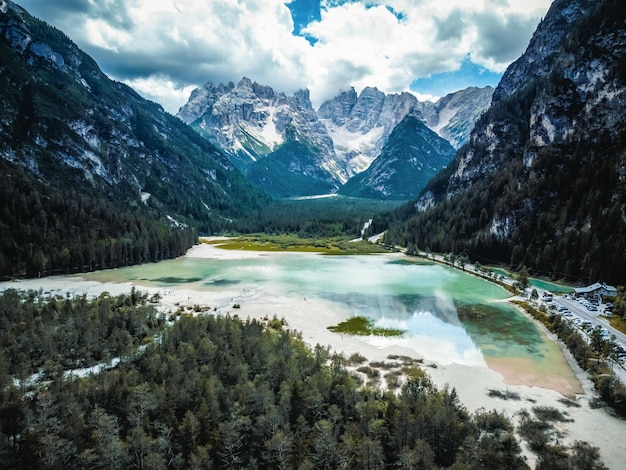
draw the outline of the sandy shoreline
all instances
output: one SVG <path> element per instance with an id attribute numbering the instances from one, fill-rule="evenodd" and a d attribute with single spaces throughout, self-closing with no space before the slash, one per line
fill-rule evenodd
<path id="1" fill-rule="evenodd" d="M 488 367 L 437 363 L 428 358 L 419 357 L 415 350 L 395 342 L 393 338 L 386 339 L 348 336 L 330 332 L 327 328 L 350 316 L 349 310 L 337 311 L 337 305 L 321 300 L 269 295 L 235 286 L 226 286 L 222 289 L 199 291 L 180 287 L 165 289 L 137 286 L 141 290 L 152 294 L 158 292 L 163 296 L 159 308 L 165 312 L 174 312 L 180 307 L 207 306 L 221 314 L 237 315 L 241 318 L 285 318 L 289 329 L 300 332 L 304 340 L 312 346 L 319 344 L 348 356 L 357 352 L 371 361 L 385 361 L 392 354 L 424 359 L 426 370 L 438 387 L 450 386 L 456 388 L 459 397 L 469 411 L 498 409 L 514 420 L 521 409 L 531 410 L 532 406 L 551 406 L 565 413 L 574 421 L 558 425 L 563 434 L 561 443 L 570 444 L 577 440 L 584 440 L 600 448 L 602 461 L 611 469 L 622 468 L 626 445 L 618 439 L 626 429 L 626 422 L 613 417 L 605 409 L 592 409 L 589 405 L 594 398 L 593 385 L 568 352 L 564 351 L 564 359 L 572 369 L 580 385 L 557 376 L 546 383 L 537 384 L 532 371 L 524 365 L 509 361 L 487 360 Z M 97 295 L 105 291 L 115 295 L 129 291 L 133 284 L 89 281 L 90 276 L 75 275 L 0 283 L 0 290 L 11 288 L 75 294 Z M 283 254 L 222 250 L 210 245 L 198 245 L 189 250 L 185 257 L 216 259 L 229 259 L 262 256 L 282 256 Z M 488 396 L 490 390 L 519 394 L 518 401 Z M 565 394 L 580 407 L 568 407 L 565 403 Z M 529 465 L 534 466 L 533 455 L 525 451 Z M 543 328 L 543 332 L 551 339 L 556 339 Z M 236 302 L 241 308 L 232 308 Z"/>

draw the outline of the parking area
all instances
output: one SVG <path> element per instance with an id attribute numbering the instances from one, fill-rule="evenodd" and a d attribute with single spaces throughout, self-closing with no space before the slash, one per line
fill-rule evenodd
<path id="1" fill-rule="evenodd" d="M 573 325 L 580 329 L 584 333 L 583 337 L 587 338 L 587 333 L 597 326 L 599 326 L 604 337 L 607 339 L 613 338 L 617 347 L 617 351 L 621 358 L 622 366 L 626 360 L 626 335 L 617 330 L 612 327 L 604 315 L 607 309 L 610 305 L 592 302 L 583 298 L 577 298 L 571 295 L 557 296 L 552 296 L 548 293 L 540 293 L 540 300 L 549 308 L 553 308 Z"/>

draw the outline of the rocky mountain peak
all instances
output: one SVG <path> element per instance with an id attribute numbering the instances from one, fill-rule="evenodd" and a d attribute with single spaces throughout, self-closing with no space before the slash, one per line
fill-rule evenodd
<path id="1" fill-rule="evenodd" d="M 326 127 L 335 145 L 335 150 L 339 159 L 343 162 L 351 176 L 365 170 L 379 154 L 392 131 L 410 110 L 418 104 L 417 98 L 409 93 L 391 94 L 386 94 L 373 87 L 366 87 L 358 95 L 352 86 L 349 90 L 340 92 L 338 96 L 322 104 L 318 111 L 318 116 Z"/>
<path id="2" fill-rule="evenodd" d="M 416 197 L 431 178 L 446 166 L 454 156 L 455 151 L 448 141 L 442 138 L 424 124 L 421 112 L 413 107 L 404 117 L 398 125 L 394 128 L 380 154 L 367 169 L 354 177 L 340 189 L 340 193 L 349 196 L 406 200 Z"/>
<path id="3" fill-rule="evenodd" d="M 279 185 L 290 178 L 278 178 L 266 172 L 302 172 L 302 162 L 291 162 L 286 169 L 270 165 L 270 160 L 296 156 L 295 143 L 298 143 L 297 153 L 308 161 L 308 174 L 317 174 L 325 191 L 331 190 L 348 176 L 345 168 L 335 162 L 335 153 L 332 141 L 312 106 L 308 90 L 300 90 L 290 96 L 244 77 L 236 86 L 216 86 L 212 83 L 192 93 L 189 102 L 178 112 L 178 117 L 198 130 L 202 135 L 215 142 L 229 153 L 234 164 L 264 189 L 278 195 L 288 194 L 288 189 Z M 272 181 L 271 186 L 264 186 L 268 181 Z M 280 151 L 284 147 L 289 151 Z M 315 172 L 310 168 L 318 168 Z"/>
<path id="4" fill-rule="evenodd" d="M 309 109 L 313 109 L 313 107 L 310 98 L 310 91 L 307 89 L 301 89 L 303 90 L 299 90 L 294 93 L 294 97 L 298 99 L 304 107 L 308 108 Z"/>
<path id="5" fill-rule="evenodd" d="M 546 16 L 538 26 L 524 54 L 508 67 L 494 93 L 494 98 L 499 99 L 504 96 L 510 95 L 523 86 L 530 79 L 547 74 L 552 66 L 552 60 L 561 50 L 563 40 L 570 31 L 573 24 L 588 13 L 598 2 L 594 0 L 554 0 Z"/>
<path id="6" fill-rule="evenodd" d="M 426 103 L 420 107 L 423 118 L 428 126 L 448 141 L 457 149 L 467 142 L 475 123 L 483 112 L 488 108 L 491 102 L 494 89 L 490 87 L 479 88 L 471 87 L 446 95 L 435 103 Z"/>
<path id="7" fill-rule="evenodd" d="M 347 91 L 342 91 L 334 98 L 323 103 L 318 110 L 318 117 L 321 119 L 325 119 L 329 120 L 334 124 L 340 126 L 344 125 L 358 99 L 358 95 L 354 88 L 350 87 Z"/>
<path id="8" fill-rule="evenodd" d="M 326 101 L 315 111 L 312 106 L 308 89 L 300 90 L 289 96 L 243 77 L 237 85 L 208 82 L 202 87 L 193 91 L 187 104 L 180 109 L 178 117 L 198 130 L 202 135 L 224 148 L 232 157 L 233 164 L 249 176 L 252 167 L 262 160 L 268 169 L 266 158 L 289 142 L 297 141 L 306 146 L 338 186 L 350 178 L 366 169 L 380 153 L 395 127 L 410 113 L 425 123 L 456 147 L 465 142 L 476 120 L 488 105 L 493 90 L 489 88 L 464 90 L 444 98 L 437 103 L 419 102 L 413 94 L 407 92 L 387 94 L 374 87 L 366 87 L 358 94 L 353 87 L 342 91 L 334 98 Z M 261 170 L 254 170 L 260 176 Z"/>

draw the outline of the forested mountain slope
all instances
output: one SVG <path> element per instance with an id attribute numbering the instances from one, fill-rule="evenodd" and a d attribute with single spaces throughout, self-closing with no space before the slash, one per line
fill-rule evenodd
<path id="1" fill-rule="evenodd" d="M 159 106 L 142 98 L 128 87 L 107 78 L 92 59 L 84 53 L 61 32 L 34 18 L 16 4 L 2 0 L 0 6 L 0 202 L 0 276 L 49 274 L 56 272 L 102 268 L 163 259 L 179 255 L 195 242 L 197 233 L 211 233 L 229 226 L 233 219 L 248 213 L 264 196 L 249 186 L 221 152 Z"/>
<path id="2" fill-rule="evenodd" d="M 491 108 L 479 120 L 467 145 L 458 152 L 453 162 L 429 184 L 418 200 L 394 215 L 389 234 L 391 240 L 441 252 L 465 252 L 481 262 L 507 262 L 514 268 L 525 265 L 540 273 L 575 280 L 602 280 L 615 283 L 625 283 L 626 243 L 626 12 L 620 0 L 587 1 L 582 0 L 556 0 L 536 32 L 525 54 L 508 68 L 495 92 Z"/>
<path id="3" fill-rule="evenodd" d="M 381 153 L 372 163 L 368 169 L 350 179 L 340 190 L 340 194 L 358 197 L 398 200 L 408 200 L 416 197 L 432 177 L 444 168 L 454 156 L 455 151 L 448 141 L 439 136 L 422 122 L 421 115 L 418 111 L 412 111 L 395 127 Z"/>

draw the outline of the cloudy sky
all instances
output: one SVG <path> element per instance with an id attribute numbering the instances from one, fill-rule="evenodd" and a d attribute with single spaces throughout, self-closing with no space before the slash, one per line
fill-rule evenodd
<path id="1" fill-rule="evenodd" d="M 436 97 L 470 86 L 496 85 L 506 67 L 524 51 L 535 28 L 550 6 L 550 0 L 77 0 L 15 0 L 32 14 L 59 28 L 95 59 L 111 78 L 127 83 L 147 98 L 157 101 L 173 114 L 186 102 L 191 91 L 207 81 L 236 83 L 244 76 L 287 93 L 307 87 L 316 106 L 352 85 L 359 92 L 364 86 L 375 86 L 386 92 L 412 91 L 421 98 Z"/>

